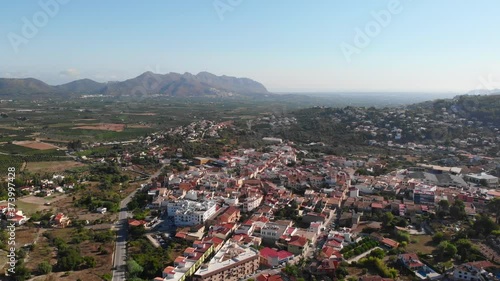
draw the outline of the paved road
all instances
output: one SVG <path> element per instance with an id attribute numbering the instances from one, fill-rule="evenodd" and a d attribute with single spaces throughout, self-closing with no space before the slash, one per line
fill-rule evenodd
<path id="1" fill-rule="evenodd" d="M 116 224 L 117 234 L 115 245 L 115 249 L 113 255 L 113 276 L 112 281 L 123 281 L 127 279 L 125 277 L 126 273 L 126 256 L 127 252 L 126 250 L 128 230 L 127 220 L 129 216 L 129 212 L 127 210 L 127 205 L 131 200 L 137 191 L 135 190 L 120 202 L 120 211 L 118 215 L 118 220 Z M 158 170 L 158 171 L 149 178 L 148 182 L 150 182 L 152 178 L 159 176 L 164 166 Z"/>
<path id="2" fill-rule="evenodd" d="M 134 191 L 123 200 L 120 203 L 120 210 L 116 227 L 117 231 L 117 235 L 115 243 L 115 249 L 113 259 L 113 281 L 121 281 L 125 280 L 126 266 L 126 247 L 128 230 L 127 227 L 127 220 L 128 216 L 127 205 L 131 200 L 134 195 L 135 195 L 136 191 Z"/>

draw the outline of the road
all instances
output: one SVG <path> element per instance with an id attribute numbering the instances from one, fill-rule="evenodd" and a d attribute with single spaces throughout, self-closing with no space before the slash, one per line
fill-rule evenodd
<path id="1" fill-rule="evenodd" d="M 118 215 L 118 220 L 116 224 L 117 236 L 115 242 L 115 247 L 113 255 L 113 276 L 112 281 L 122 281 L 126 280 L 126 273 L 127 245 L 128 225 L 127 221 L 129 216 L 129 213 L 127 209 L 128 204 L 136 193 L 138 191 L 135 190 L 120 202 L 120 211 Z M 151 175 L 147 182 L 150 182 L 152 178 L 159 176 L 164 166 L 162 166 L 155 174 Z"/>

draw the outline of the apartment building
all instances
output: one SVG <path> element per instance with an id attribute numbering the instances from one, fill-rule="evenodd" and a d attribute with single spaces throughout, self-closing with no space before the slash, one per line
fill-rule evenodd
<path id="1" fill-rule="evenodd" d="M 167 212 L 168 216 L 174 217 L 175 223 L 178 226 L 190 226 L 200 224 L 204 222 L 211 217 L 216 213 L 216 203 L 213 201 L 203 201 L 203 202 L 187 200 L 178 200 L 180 201 L 167 202 Z"/>
<path id="2" fill-rule="evenodd" d="M 231 242 L 227 242 L 208 263 L 202 265 L 195 273 L 193 277 L 193 281 L 236 281 L 245 276 L 254 273 L 259 267 L 259 252 L 253 248 L 244 246 Z"/>

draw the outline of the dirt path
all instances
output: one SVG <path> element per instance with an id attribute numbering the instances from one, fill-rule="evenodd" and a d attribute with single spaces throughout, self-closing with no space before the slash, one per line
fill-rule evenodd
<path id="1" fill-rule="evenodd" d="M 39 228 L 37 232 L 36 236 L 33 241 L 33 245 L 36 245 L 40 237 L 46 230 L 47 229 Z M 30 253 L 29 251 L 26 255 L 26 256 L 24 260 L 25 263 L 29 263 L 28 262 L 30 258 Z"/>
<path id="2" fill-rule="evenodd" d="M 25 170 L 27 165 L 27 161 L 23 161 L 23 163 L 20 169 L 22 171 L 24 171 Z"/>

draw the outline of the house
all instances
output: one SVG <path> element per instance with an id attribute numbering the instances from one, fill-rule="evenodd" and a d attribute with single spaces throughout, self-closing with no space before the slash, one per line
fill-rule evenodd
<path id="1" fill-rule="evenodd" d="M 16 210 L 13 212 L 8 212 L 5 214 L 8 223 L 13 223 L 17 226 L 19 226 L 25 223 L 29 218 L 25 215 L 23 213 L 21 210 Z M 8 208 L 7 208 L 3 210 L 8 210 Z"/>
<path id="2" fill-rule="evenodd" d="M 477 261 L 473 262 L 465 263 L 455 267 L 453 271 L 453 278 L 456 280 L 479 281 L 486 280 L 490 280 L 487 276 L 491 274 L 486 269 L 495 267 L 495 265 L 488 261 Z"/>
<path id="3" fill-rule="evenodd" d="M 62 213 L 59 213 L 53 217 L 53 224 L 58 227 L 63 227 L 63 228 L 71 224 L 71 220 L 67 216 Z"/>
<path id="4" fill-rule="evenodd" d="M 318 256 L 318 258 L 322 260 L 325 259 L 330 259 L 340 261 L 342 261 L 342 254 L 337 250 L 332 247 L 328 246 L 324 246 Z"/>
<path id="5" fill-rule="evenodd" d="M 260 263 L 265 266 L 272 267 L 277 266 L 288 261 L 293 259 L 294 258 L 294 254 L 287 251 L 282 250 L 278 251 L 278 250 L 266 247 L 260 250 Z"/>
<path id="6" fill-rule="evenodd" d="M 400 262 L 406 267 L 411 270 L 417 270 L 424 267 L 425 265 L 419 259 L 417 255 L 418 254 L 410 253 L 406 253 L 404 254 L 400 254 L 398 257 L 398 261 Z"/>
<path id="7" fill-rule="evenodd" d="M 231 206 L 225 210 L 217 219 L 217 220 L 219 224 L 226 223 L 234 223 L 238 221 L 240 217 L 240 209 L 236 207 L 232 206 Z"/>
<path id="8" fill-rule="evenodd" d="M 144 220 L 141 220 L 129 219 L 128 222 L 129 227 L 134 227 L 143 226 L 147 224 L 148 223 Z"/>
<path id="9" fill-rule="evenodd" d="M 302 236 L 292 236 L 289 242 L 288 243 L 287 251 L 297 255 L 301 255 L 308 250 L 308 239 Z"/>
<path id="10" fill-rule="evenodd" d="M 284 234 L 288 227 L 285 225 L 281 225 L 274 222 L 275 223 L 267 223 L 261 230 L 261 237 L 266 240 L 276 241 L 277 240 Z"/>
<path id="11" fill-rule="evenodd" d="M 400 244 L 396 241 L 389 238 L 383 238 L 380 242 L 382 245 L 391 249 L 393 248 L 397 248 L 399 245 Z"/>
<path id="12" fill-rule="evenodd" d="M 335 273 L 336 269 L 339 265 L 340 261 L 333 260 L 327 259 L 323 259 L 317 266 L 315 262 L 310 266 L 316 265 L 315 267 L 314 270 L 316 274 L 324 274 L 329 275 L 333 277 Z"/>
<path id="13" fill-rule="evenodd" d="M 323 224 L 326 220 L 327 219 L 325 215 L 311 212 L 310 213 L 303 215 L 302 220 L 305 223 L 322 222 Z"/>
<path id="14" fill-rule="evenodd" d="M 413 253 L 406 253 L 398 255 L 398 262 L 399 262 L 408 269 L 414 272 L 417 277 L 423 280 L 439 280 L 442 276 L 438 273 L 419 260 L 417 254 Z"/>

